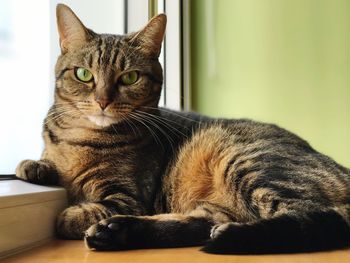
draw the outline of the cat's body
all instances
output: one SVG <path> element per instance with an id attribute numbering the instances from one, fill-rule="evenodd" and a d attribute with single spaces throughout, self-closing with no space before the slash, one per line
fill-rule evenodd
<path id="1" fill-rule="evenodd" d="M 41 161 L 22 161 L 17 170 L 17 176 L 28 181 L 39 183 L 58 183 L 66 188 L 72 205 L 59 216 L 56 229 L 60 236 L 66 238 L 85 238 L 87 245 L 91 248 L 104 250 L 143 247 L 162 247 L 200 245 L 211 239 L 205 250 L 216 253 L 254 253 L 307 251 L 350 246 L 350 170 L 317 152 L 306 142 L 290 132 L 273 125 L 244 120 L 213 119 L 190 113 L 177 112 L 157 107 L 162 79 L 161 70 L 157 59 L 165 26 L 165 16 L 159 16 L 152 20 L 146 28 L 135 34 L 128 36 L 98 35 L 86 29 L 67 7 L 60 5 L 58 9 L 58 19 L 61 41 L 62 54 L 56 66 L 57 83 L 54 103 L 45 121 L 44 129 L 45 150 Z M 82 68 L 89 68 L 82 76 L 78 71 Z"/>

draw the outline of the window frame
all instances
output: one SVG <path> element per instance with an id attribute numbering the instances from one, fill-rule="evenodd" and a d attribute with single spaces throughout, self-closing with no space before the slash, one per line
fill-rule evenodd
<path id="1" fill-rule="evenodd" d="M 167 25 L 165 38 L 163 42 L 163 47 L 159 59 L 163 67 L 163 76 L 164 78 L 162 94 L 160 101 L 159 106 L 170 108 L 176 110 L 191 110 L 190 73 L 190 19 L 190 5 L 189 0 L 150 0 L 146 1 L 132 0 L 126 0 L 126 12 L 127 16 L 125 33 L 133 32 L 142 28 L 155 14 L 164 13 L 167 15 Z"/>

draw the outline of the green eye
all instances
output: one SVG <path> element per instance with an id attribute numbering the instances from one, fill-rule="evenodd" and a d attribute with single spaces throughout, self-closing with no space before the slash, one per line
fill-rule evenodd
<path id="1" fill-rule="evenodd" d="M 135 71 L 131 71 L 127 73 L 126 73 L 121 76 L 121 80 L 124 85 L 130 85 L 135 83 L 138 79 L 138 73 Z"/>
<path id="2" fill-rule="evenodd" d="M 88 70 L 84 68 L 76 68 L 75 70 L 75 74 L 78 79 L 84 82 L 88 82 L 92 80 L 93 78 L 93 77 L 92 73 Z"/>

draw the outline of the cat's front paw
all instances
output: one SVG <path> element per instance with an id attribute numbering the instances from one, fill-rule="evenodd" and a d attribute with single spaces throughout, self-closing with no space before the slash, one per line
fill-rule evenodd
<path id="1" fill-rule="evenodd" d="M 48 185 L 51 184 L 56 184 L 57 182 L 57 174 L 56 170 L 52 167 L 52 164 L 46 161 L 42 161 L 24 160 L 17 166 L 16 171 L 16 176 L 20 179 L 27 181 L 31 183 Z"/>
<path id="2" fill-rule="evenodd" d="M 118 215 L 101 221 L 97 224 L 93 225 L 85 232 L 85 236 L 84 240 L 87 247 L 92 250 L 120 250 L 128 248 L 130 244 L 128 244 L 128 235 L 129 231 L 133 224 L 134 218 L 133 216 L 124 216 Z"/>

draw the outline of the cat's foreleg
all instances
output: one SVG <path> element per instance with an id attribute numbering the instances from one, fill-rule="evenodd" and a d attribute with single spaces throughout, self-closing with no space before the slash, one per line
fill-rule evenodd
<path id="1" fill-rule="evenodd" d="M 16 177 L 25 181 L 36 184 L 45 185 L 54 185 L 58 184 L 58 173 L 54 164 L 50 161 L 46 159 L 43 159 L 38 161 L 30 160 L 25 160 L 20 163 L 19 164 L 16 169 Z"/>
<path id="2" fill-rule="evenodd" d="M 88 229 L 92 225 L 98 223 L 100 220 L 111 217 L 113 215 L 118 213 L 115 209 L 111 207 L 107 204 L 102 201 L 100 202 L 87 202 L 72 206 L 67 208 L 58 216 L 56 224 L 56 232 L 59 238 L 70 239 L 82 239 L 84 236 L 84 231 Z"/>
<path id="3" fill-rule="evenodd" d="M 139 248 L 174 247 L 194 246 L 204 244 L 210 237 L 210 231 L 213 225 L 220 222 L 228 222 L 233 220 L 228 214 L 217 206 L 209 204 L 200 204 L 193 210 L 185 214 L 180 214 L 176 213 L 170 214 L 160 214 L 152 216 L 121 216 L 117 215 L 102 221 L 92 226 L 86 231 L 85 242 L 88 248 L 99 250 L 117 250 Z"/>
<path id="4" fill-rule="evenodd" d="M 122 216 L 118 215 L 102 221 L 92 226 L 86 231 L 85 238 L 85 242 L 88 248 L 99 250 L 118 250 L 139 248 L 164 247 L 171 247 L 194 246 L 203 244 L 209 238 L 210 230 L 213 224 L 210 219 L 203 217 L 199 217 L 187 216 L 179 214 L 162 214 L 153 216 Z"/>
<path id="5" fill-rule="evenodd" d="M 138 215 L 145 214 L 137 200 L 128 195 L 120 193 L 109 195 L 109 199 L 105 199 L 100 201 L 90 202 L 83 202 L 77 205 L 71 206 L 65 209 L 57 218 L 56 231 L 58 237 L 66 239 L 83 239 L 84 233 L 91 225 L 95 224 L 104 219 L 109 218 L 114 215 L 122 215 L 129 214 Z"/>

